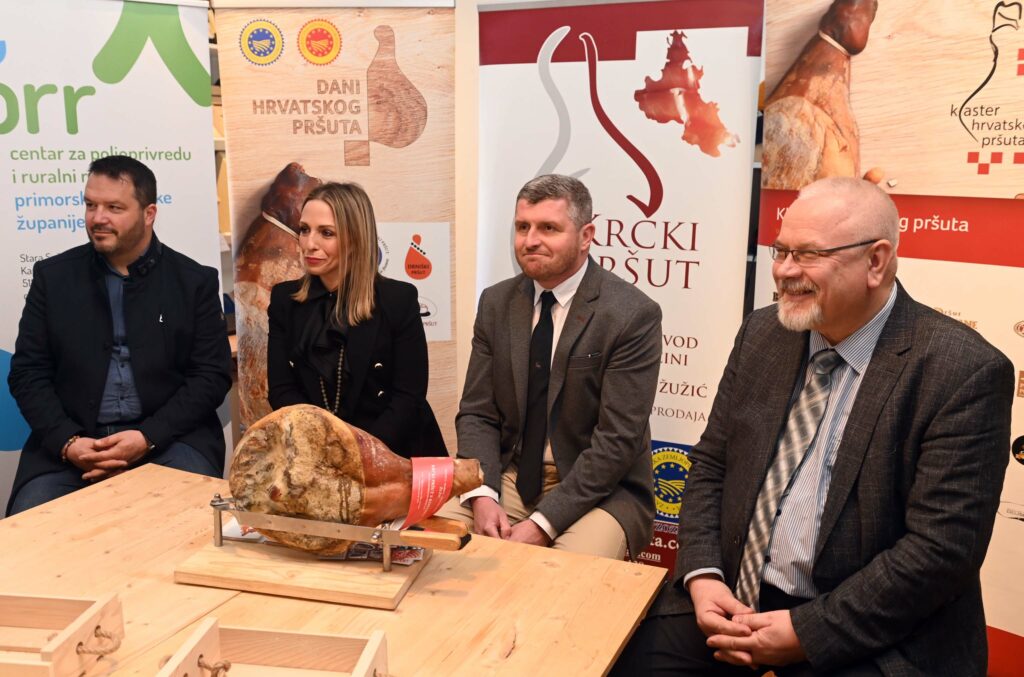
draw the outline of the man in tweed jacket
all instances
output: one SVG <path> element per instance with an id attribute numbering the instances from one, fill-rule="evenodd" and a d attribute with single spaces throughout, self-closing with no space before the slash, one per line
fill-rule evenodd
<path id="1" fill-rule="evenodd" d="M 628 553 L 633 559 L 651 539 L 654 507 L 649 418 L 655 394 L 661 354 L 661 309 L 641 291 L 596 264 L 588 255 L 594 232 L 590 193 L 580 181 L 567 176 L 543 175 L 528 182 L 517 195 L 514 224 L 516 257 L 523 273 L 486 289 L 480 298 L 466 383 L 456 421 L 459 457 L 479 459 L 484 473 L 484 486 L 450 501 L 439 514 L 464 521 L 482 535 L 620 559 Z M 532 336 L 538 331 L 545 295 L 551 295 L 548 390 L 532 401 L 532 372 L 542 365 L 531 359 Z M 531 408 L 543 420 L 534 450 L 534 498 L 519 491 L 529 464 Z"/>
<path id="2" fill-rule="evenodd" d="M 986 554 L 1007 463 L 1013 384 L 1012 364 L 974 331 L 914 301 L 896 280 L 899 217 L 885 192 L 862 180 L 831 178 L 807 186 L 787 212 L 772 253 L 780 303 L 747 316 L 736 339 L 705 432 L 692 452 L 693 466 L 682 505 L 676 572 L 617 667 L 631 674 L 751 675 L 751 665 L 783 675 L 984 675 L 987 655 L 979 569 Z M 832 372 L 827 404 L 771 518 L 764 561 L 756 567 L 759 595 L 738 599 L 737 584 L 754 514 L 790 415 L 805 384 L 808 361 L 816 352 L 832 348 L 843 358 Z"/>

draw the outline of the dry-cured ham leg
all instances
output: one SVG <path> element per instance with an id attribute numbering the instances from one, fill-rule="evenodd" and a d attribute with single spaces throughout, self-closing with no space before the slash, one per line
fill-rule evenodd
<path id="1" fill-rule="evenodd" d="M 866 47 L 870 28 L 877 9 L 877 0 L 835 0 L 820 21 L 818 34 L 811 39 L 767 100 L 764 116 L 763 183 L 765 188 L 796 190 L 820 178 L 831 176 L 860 176 L 859 130 L 850 105 L 850 56 L 858 54 Z"/>
<path id="2" fill-rule="evenodd" d="M 299 258 L 297 235 L 299 218 L 304 199 L 322 181 L 306 174 L 302 166 L 291 162 L 276 177 L 261 201 L 261 211 L 253 220 L 241 244 L 237 249 L 235 276 L 236 325 L 239 338 L 238 357 L 240 412 L 242 423 L 250 423 L 271 412 L 267 399 L 266 360 L 268 327 L 267 310 L 272 287 L 279 282 L 300 277 L 303 271 Z"/>
<path id="3" fill-rule="evenodd" d="M 229 475 L 229 484 L 238 508 L 248 511 L 371 527 L 404 515 L 409 510 L 412 486 L 412 463 L 392 452 L 379 439 L 335 417 L 324 409 L 310 405 L 296 405 L 273 412 L 250 427 L 236 448 Z M 348 550 L 352 541 L 273 531 L 260 531 L 268 538 L 289 546 L 323 555 L 339 554 Z M 457 495 L 479 487 L 484 479 L 478 461 L 456 459 L 450 495 Z"/>

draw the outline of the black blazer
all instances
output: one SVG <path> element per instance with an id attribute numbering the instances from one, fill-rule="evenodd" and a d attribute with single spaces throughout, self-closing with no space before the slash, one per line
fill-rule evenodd
<path id="1" fill-rule="evenodd" d="M 338 414 L 341 419 L 381 439 L 393 451 L 403 457 L 448 455 L 437 421 L 426 399 L 428 380 L 427 344 L 419 313 L 418 293 L 414 285 L 377 276 L 375 283 L 375 309 L 370 319 L 348 329 L 345 359 L 349 375 Z M 300 279 L 274 285 L 269 308 L 268 369 L 269 401 L 273 409 L 303 403 L 324 406 L 319 375 L 297 347 L 298 338 L 316 310 L 316 304 L 297 302 L 290 297 L 300 288 Z M 323 290 L 315 278 L 314 286 Z M 327 394 L 333 399 L 332 386 Z"/>
<path id="2" fill-rule="evenodd" d="M 219 468 L 224 466 L 224 436 L 216 411 L 230 388 L 232 365 L 216 270 L 199 264 L 159 242 L 154 234 L 148 254 L 128 267 L 130 278 L 125 288 L 124 313 L 133 374 L 144 414 L 138 428 L 160 449 L 178 440 L 195 448 Z M 113 339 L 113 329 L 104 276 L 104 262 L 89 243 L 35 263 L 33 280 L 24 307 L 8 380 L 10 389 L 32 431 L 23 448 L 11 496 L 29 479 L 66 467 L 59 458 L 64 444 L 74 434 L 94 435 Z"/>

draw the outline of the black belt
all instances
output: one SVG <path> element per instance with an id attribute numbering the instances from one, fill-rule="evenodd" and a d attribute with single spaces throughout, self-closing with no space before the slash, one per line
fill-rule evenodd
<path id="1" fill-rule="evenodd" d="M 774 586 L 762 581 L 760 588 L 759 603 L 760 607 L 760 611 L 788 610 L 811 601 L 811 599 L 793 596 L 788 594 Z"/>

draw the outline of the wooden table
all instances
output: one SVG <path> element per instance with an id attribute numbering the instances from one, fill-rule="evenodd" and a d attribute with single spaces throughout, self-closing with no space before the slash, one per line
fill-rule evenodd
<path id="1" fill-rule="evenodd" d="M 366 635 L 379 628 L 387 634 L 390 674 L 603 674 L 614 660 L 653 599 L 664 572 L 658 568 L 477 537 L 461 552 L 435 552 L 395 612 L 173 584 L 173 567 L 212 539 L 210 499 L 215 492 L 227 493 L 227 482 L 155 466 L 145 466 L 0 522 L 1 593 L 87 597 L 118 591 L 124 608 L 126 637 L 119 651 L 100 661 L 94 674 L 153 675 L 161 659 L 173 653 L 202 618 L 214 615 L 222 624 L 333 634 Z"/>

